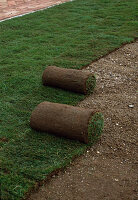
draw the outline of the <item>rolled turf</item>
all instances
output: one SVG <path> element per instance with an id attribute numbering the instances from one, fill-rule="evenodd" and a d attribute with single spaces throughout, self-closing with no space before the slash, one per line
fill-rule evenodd
<path id="1" fill-rule="evenodd" d="M 61 68 L 54 66 L 48 66 L 44 71 L 42 77 L 42 79 L 43 85 L 48 86 L 58 87 L 63 89 L 84 94 L 88 94 L 92 93 L 96 85 L 96 79 L 95 75 L 89 72 L 85 72 L 80 70 L 73 69 L 69 69 Z"/>
<path id="2" fill-rule="evenodd" d="M 90 109 L 86 109 L 78 107 L 71 106 L 63 104 L 54 103 L 48 102 L 42 102 L 36 107 L 32 113 L 30 123 L 31 127 L 36 130 L 51 133 L 55 135 L 64 137 L 80 141 L 84 143 L 88 143 L 89 141 L 94 139 L 101 135 L 103 127 L 103 117 L 101 113 L 94 111 Z"/>

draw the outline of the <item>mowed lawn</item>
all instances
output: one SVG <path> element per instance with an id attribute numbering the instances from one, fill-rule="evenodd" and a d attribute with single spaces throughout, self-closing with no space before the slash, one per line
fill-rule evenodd
<path id="1" fill-rule="evenodd" d="M 49 65 L 54 65 L 66 68 L 74 68 L 79 69 L 106 54 L 126 43 L 133 42 L 137 35 L 138 24 L 137 19 L 138 8 L 137 0 L 78 0 L 70 2 L 48 9 L 0 23 L 0 174 L 1 200 L 18 200 L 23 198 L 32 188 L 37 186 L 37 182 L 44 180 L 52 171 L 65 166 L 70 163 L 73 157 L 84 152 L 85 148 L 93 144 L 85 145 L 78 142 L 56 137 L 49 134 L 37 132 L 31 129 L 29 125 L 30 116 L 33 109 L 42 101 L 49 101 L 73 105 L 77 105 L 78 102 L 84 99 L 85 96 L 55 88 L 45 87 L 42 84 L 41 77 L 44 69 Z"/>

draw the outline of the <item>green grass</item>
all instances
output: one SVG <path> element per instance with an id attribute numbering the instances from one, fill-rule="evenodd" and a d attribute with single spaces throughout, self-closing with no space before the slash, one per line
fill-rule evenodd
<path id="1" fill-rule="evenodd" d="M 81 69 L 80 68 L 88 64 L 93 60 L 95 60 L 126 43 L 133 42 L 137 35 L 138 22 L 136 21 L 138 12 L 136 0 L 76 0 L 76 1 L 60 5 L 52 8 L 0 23 L 0 138 L 6 137 L 10 142 L 1 142 L 0 157 L 0 161 L 1 199 L 6 200 L 20 200 L 32 187 L 36 186 L 37 181 L 41 181 L 45 179 L 49 173 L 58 168 L 65 166 L 70 163 L 73 156 L 83 153 L 87 146 L 78 142 L 56 137 L 51 135 L 37 132 L 33 130 L 29 127 L 29 121 L 31 113 L 35 106 L 43 101 L 48 101 L 61 103 L 75 105 L 84 98 L 84 96 L 66 91 L 43 86 L 41 82 L 42 73 L 46 66 L 51 65 L 56 65 L 60 67 Z"/>
<path id="2" fill-rule="evenodd" d="M 94 91 L 95 86 L 96 88 L 96 76 L 94 75 L 90 75 L 87 80 L 86 83 L 86 93 L 89 94 L 93 93 Z"/>
<path id="3" fill-rule="evenodd" d="M 89 122 L 88 129 L 88 138 L 91 142 L 92 143 L 93 143 L 99 138 L 102 133 L 104 125 L 104 121 L 103 114 L 98 112 L 96 113 L 92 116 L 92 117 Z"/>

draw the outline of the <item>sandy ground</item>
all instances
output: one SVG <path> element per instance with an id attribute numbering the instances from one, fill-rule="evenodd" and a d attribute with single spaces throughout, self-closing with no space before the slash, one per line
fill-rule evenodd
<path id="1" fill-rule="evenodd" d="M 58 175 L 54 176 L 35 193 L 31 194 L 28 200 L 134 200 L 138 199 L 137 192 L 137 177 L 138 173 L 137 162 L 137 123 L 136 125 L 137 112 L 136 108 L 137 106 L 136 97 L 137 93 L 136 80 L 136 67 L 138 64 L 138 42 L 126 45 L 118 50 L 99 60 L 93 63 L 84 70 L 87 70 L 93 72 L 97 75 L 97 86 L 94 93 L 78 105 L 87 108 L 97 109 L 103 112 L 105 120 L 104 132 L 97 144 L 95 145 L 82 156 L 78 158 L 64 171 L 59 172 Z"/>

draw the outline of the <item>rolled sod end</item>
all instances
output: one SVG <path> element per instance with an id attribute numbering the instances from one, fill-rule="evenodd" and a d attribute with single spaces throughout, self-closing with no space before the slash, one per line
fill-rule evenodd
<path id="1" fill-rule="evenodd" d="M 88 79 L 86 81 L 86 94 L 90 94 L 94 92 L 93 91 L 96 86 L 96 76 L 94 74 L 92 75 L 93 74 L 89 75 Z"/>
<path id="2" fill-rule="evenodd" d="M 35 108 L 31 115 L 30 124 L 31 127 L 36 130 L 41 131 L 48 133 L 55 134 L 53 135 L 64 137 L 71 139 L 77 140 L 86 144 L 90 142 L 95 140 L 101 135 L 103 127 L 103 117 L 102 113 L 98 112 L 94 112 L 94 111 L 90 109 L 86 109 L 78 107 L 71 106 L 63 104 L 54 103 L 48 102 L 42 102 Z"/>
<path id="3" fill-rule="evenodd" d="M 56 87 L 71 91 L 80 93 L 84 94 L 88 94 L 92 93 L 96 85 L 96 79 L 95 75 L 89 72 L 83 71 L 82 70 L 70 69 L 61 68 L 54 66 L 48 66 L 44 71 L 42 77 L 42 79 L 43 85 L 48 86 Z"/>
<path id="4" fill-rule="evenodd" d="M 104 118 L 102 113 L 98 112 L 96 112 L 91 118 L 89 121 L 88 130 L 88 140 L 91 142 L 93 142 L 97 140 L 101 135 L 103 131 L 104 125 Z"/>

